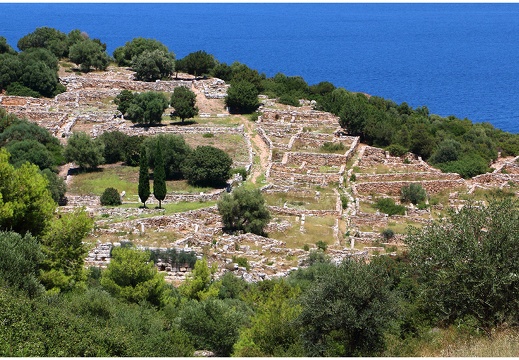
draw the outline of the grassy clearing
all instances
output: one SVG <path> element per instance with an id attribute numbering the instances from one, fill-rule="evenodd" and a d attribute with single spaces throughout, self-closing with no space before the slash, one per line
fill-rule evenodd
<path id="1" fill-rule="evenodd" d="M 93 172 L 81 173 L 72 176 L 72 180 L 68 187 L 68 193 L 76 195 L 89 195 L 100 196 L 105 189 L 109 187 L 116 188 L 119 192 L 126 191 L 126 198 L 135 198 L 138 194 L 138 167 L 118 166 L 110 166 L 102 168 L 98 171 Z M 211 192 L 214 188 L 202 187 L 196 187 L 191 185 L 185 180 L 178 180 L 174 181 L 166 181 L 167 193 L 196 194 L 203 192 Z M 151 189 L 153 189 L 153 181 L 150 181 Z"/>
<path id="2" fill-rule="evenodd" d="M 272 193 L 264 195 L 267 205 L 283 207 L 285 203 L 290 208 L 313 210 L 335 210 L 336 202 L 336 197 L 332 194 L 322 194 L 318 199 L 314 196 L 300 196 L 288 193 Z"/>
<path id="3" fill-rule="evenodd" d="M 276 218 L 286 220 L 291 223 L 292 226 L 284 232 L 275 232 L 269 233 L 269 237 L 286 242 L 286 246 L 289 248 L 302 248 L 306 244 L 314 244 L 319 241 L 323 241 L 329 245 L 334 242 L 333 233 L 333 227 L 335 224 L 335 217 L 331 216 L 320 217 L 306 216 L 304 227 L 304 232 L 300 232 L 300 222 L 296 221 L 294 216 L 279 216 Z"/>
<path id="4" fill-rule="evenodd" d="M 446 329 L 438 329 L 434 332 L 429 331 L 416 338 L 407 339 L 403 340 L 390 337 L 388 343 L 388 348 L 382 356 L 397 357 L 454 357 L 458 358 L 473 357 L 482 357 L 486 358 L 497 357 L 517 357 L 519 353 L 519 330 L 514 328 L 504 329 L 498 329 L 489 336 L 482 334 L 476 334 L 467 330 L 461 329 L 452 326 Z"/>
<path id="5" fill-rule="evenodd" d="M 123 231 L 117 234 L 105 234 L 95 237 L 90 236 L 85 239 L 86 246 L 93 248 L 98 240 L 104 243 L 110 243 L 119 242 L 123 240 L 130 241 L 136 246 L 153 247 L 165 247 L 163 248 L 171 247 L 173 242 L 183 237 L 182 235 L 175 232 L 169 231 L 158 232 L 150 231 L 143 233 L 145 234 L 133 233 L 129 231 Z"/>
<path id="6" fill-rule="evenodd" d="M 249 158 L 248 149 L 244 137 L 239 134 L 228 134 L 223 133 L 219 134 L 214 134 L 211 138 L 204 134 L 187 134 L 183 136 L 187 144 L 194 148 L 198 146 L 212 146 L 220 149 L 227 153 L 235 162 L 248 162 Z"/>

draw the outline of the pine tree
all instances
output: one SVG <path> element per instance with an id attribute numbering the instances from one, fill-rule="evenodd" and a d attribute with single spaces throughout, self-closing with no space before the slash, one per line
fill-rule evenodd
<path id="1" fill-rule="evenodd" d="M 150 193 L 150 181 L 148 163 L 148 159 L 145 146 L 142 146 L 140 153 L 140 160 L 139 167 L 140 165 L 139 173 L 138 194 L 141 201 L 144 204 L 144 208 L 146 208 L 146 202 L 149 197 Z"/>
<path id="2" fill-rule="evenodd" d="M 160 142 L 157 142 L 157 145 L 155 161 L 153 186 L 153 193 L 155 197 L 159 202 L 159 208 L 161 208 L 161 201 L 165 198 L 167 190 L 166 189 L 166 177 L 165 172 L 164 161 L 160 145 Z"/>

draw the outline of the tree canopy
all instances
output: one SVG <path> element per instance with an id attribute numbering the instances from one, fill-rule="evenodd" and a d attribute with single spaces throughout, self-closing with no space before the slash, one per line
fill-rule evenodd
<path id="1" fill-rule="evenodd" d="M 174 109 L 174 112 L 170 115 L 173 117 L 179 117 L 183 123 L 185 119 L 191 118 L 197 115 L 199 110 L 196 106 L 196 94 L 189 89 L 183 86 L 180 86 L 175 88 L 173 93 L 171 97 L 170 104 Z"/>
<path id="2" fill-rule="evenodd" d="M 229 155 L 222 150 L 211 146 L 198 146 L 197 148 L 188 154 L 182 165 L 182 173 L 189 183 L 200 186 L 220 187 L 224 185 L 229 177 L 232 163 L 232 160 Z"/>
<path id="3" fill-rule="evenodd" d="M 198 50 L 200 51 L 193 52 L 185 56 L 182 60 L 182 66 L 185 71 L 190 74 L 195 76 L 200 76 L 204 74 L 209 74 L 211 70 L 215 67 L 216 62 L 213 55 L 209 54 L 202 50 Z"/>
<path id="4" fill-rule="evenodd" d="M 218 211 L 222 217 L 222 221 L 224 226 L 224 230 L 231 231 L 241 231 L 253 233 L 260 235 L 264 235 L 264 229 L 270 219 L 270 214 L 266 206 L 265 201 L 261 193 L 258 189 L 249 189 L 243 186 L 239 186 L 232 193 L 224 195 L 218 203 Z"/>
<path id="5" fill-rule="evenodd" d="M 243 113 L 245 114 L 254 112 L 259 106 L 259 102 L 258 98 L 259 92 L 254 84 L 245 80 L 240 80 L 232 83 L 228 89 L 226 99 L 225 97 L 225 102 L 228 107 L 231 113 Z"/>
<path id="6" fill-rule="evenodd" d="M 104 162 L 103 153 L 103 147 L 101 142 L 93 139 L 87 134 L 83 132 L 76 132 L 69 138 L 64 153 L 65 157 L 68 162 L 73 162 L 83 169 L 94 169 Z"/>

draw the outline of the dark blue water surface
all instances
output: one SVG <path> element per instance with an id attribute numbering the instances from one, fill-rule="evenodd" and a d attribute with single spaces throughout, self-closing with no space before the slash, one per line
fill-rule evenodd
<path id="1" fill-rule="evenodd" d="M 14 48 L 20 38 L 42 26 L 49 26 L 67 33 L 74 29 L 79 29 L 106 43 L 110 56 L 114 49 L 137 37 L 153 38 L 163 42 L 179 59 L 193 51 L 206 50 L 222 62 L 239 61 L 269 76 L 281 72 L 289 76 L 300 75 L 311 85 L 325 80 L 351 91 L 359 91 L 393 100 L 397 103 L 406 102 L 414 107 L 426 105 L 432 113 L 444 116 L 452 115 L 478 122 L 491 122 L 495 127 L 519 134 L 519 4 L 510 3 L 494 4 L 448 4 L 330 3 L 326 4 L 236 3 L 161 3 L 151 4 L 121 3 L 26 3 L 0 3 L 0 32 Z"/>

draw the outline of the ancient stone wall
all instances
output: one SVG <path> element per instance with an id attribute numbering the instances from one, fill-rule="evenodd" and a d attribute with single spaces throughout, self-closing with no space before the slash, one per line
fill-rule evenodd
<path id="1" fill-rule="evenodd" d="M 458 174 L 454 173 L 428 172 L 415 172 L 411 173 L 398 173 L 376 174 L 356 174 L 356 183 L 365 182 L 381 182 L 404 181 L 432 180 L 460 180 L 461 178 Z"/>
<path id="2" fill-rule="evenodd" d="M 193 82 L 189 81 L 177 80 L 165 81 L 147 82 L 131 80 L 115 79 L 110 79 L 99 77 L 93 78 L 82 76 L 72 75 L 70 76 L 60 78 L 60 82 L 69 90 L 90 89 L 115 89 L 120 90 L 145 91 L 172 92 L 177 86 L 183 86 L 191 88 Z"/>
<path id="3" fill-rule="evenodd" d="M 283 163 L 288 165 L 292 164 L 299 165 L 305 162 L 313 165 L 328 166 L 340 166 L 347 161 L 345 155 L 333 154 L 307 153 L 303 152 L 287 152 L 286 155 L 286 162 Z"/>
<path id="4" fill-rule="evenodd" d="M 425 189 L 428 194 L 433 194 L 441 192 L 448 189 L 449 190 L 460 188 L 466 188 L 466 182 L 461 179 L 457 180 L 435 180 L 413 181 L 376 182 L 353 183 L 352 187 L 360 194 L 368 194 L 372 193 L 379 194 L 383 194 L 391 196 L 399 196 L 402 186 L 407 186 L 412 183 L 418 183 Z"/>

